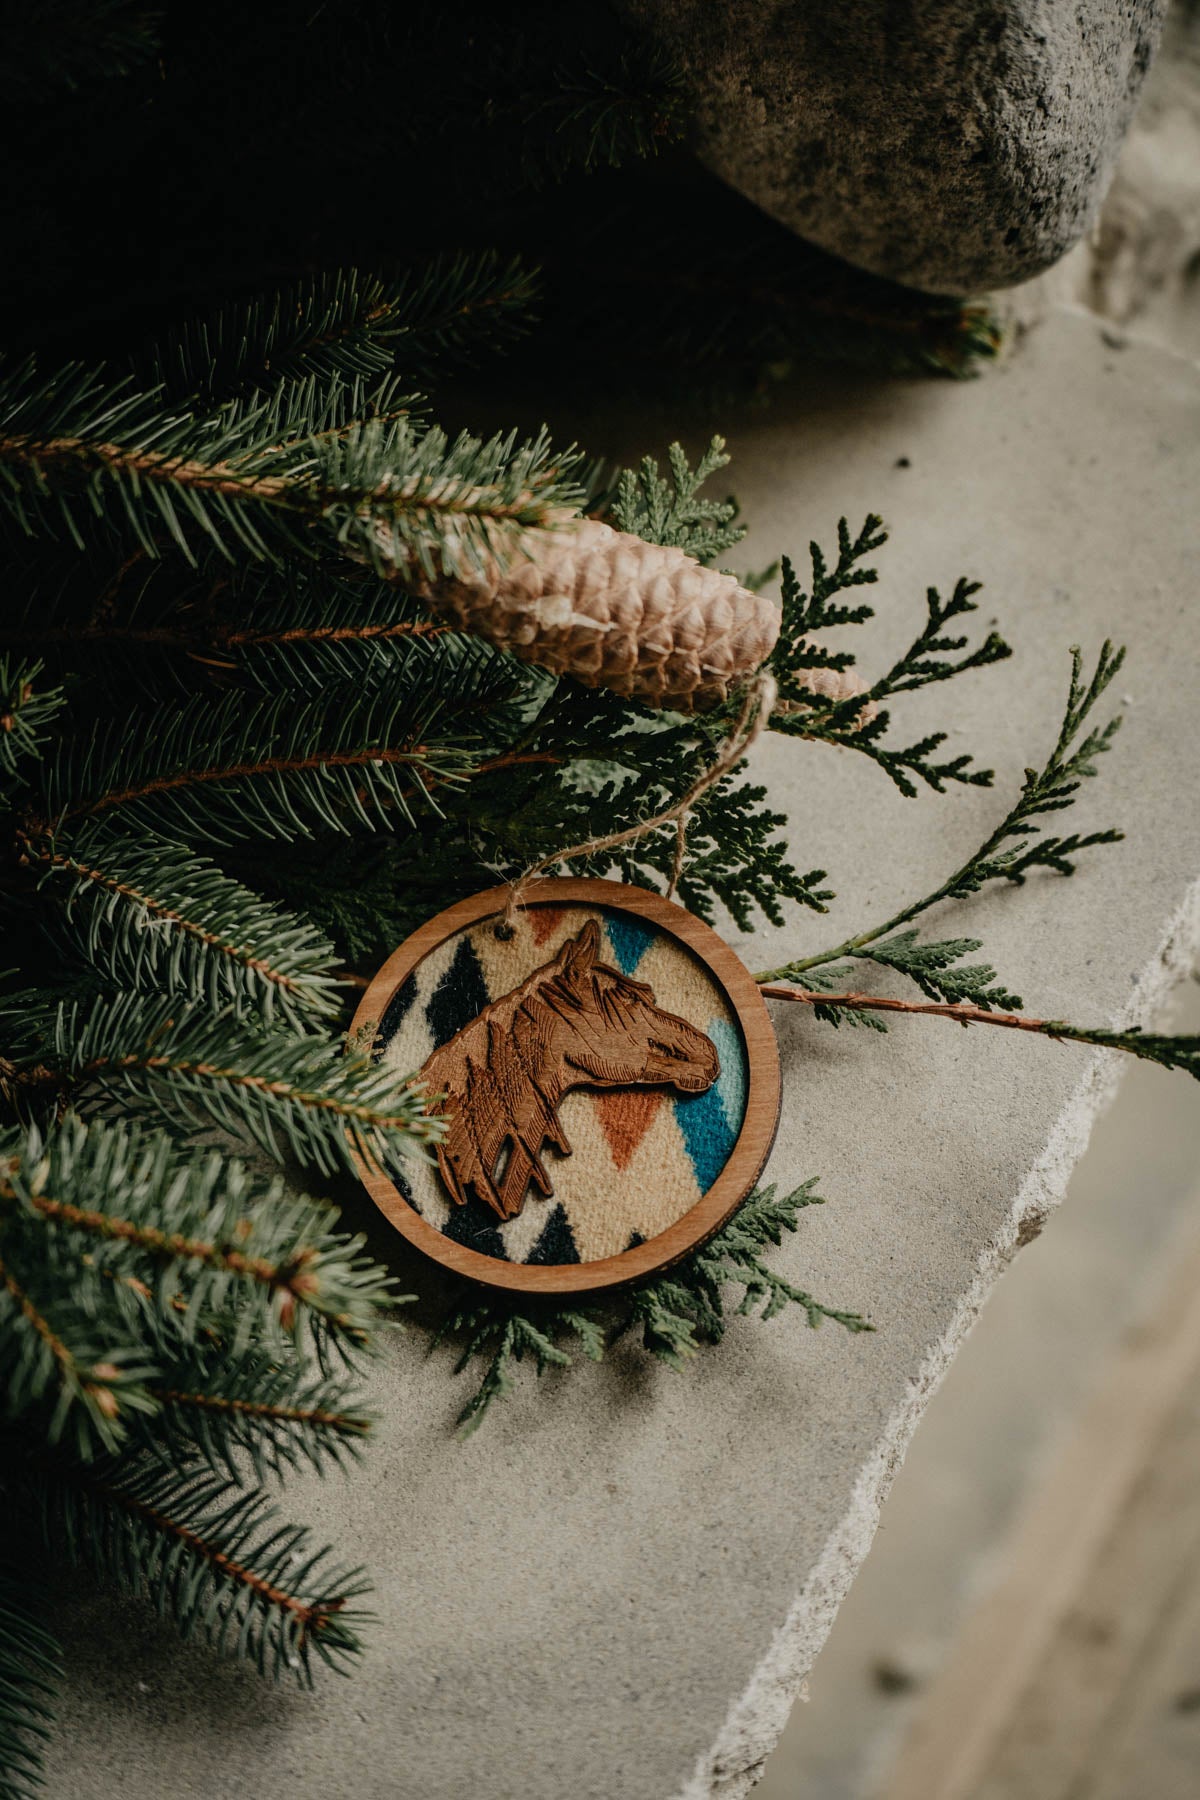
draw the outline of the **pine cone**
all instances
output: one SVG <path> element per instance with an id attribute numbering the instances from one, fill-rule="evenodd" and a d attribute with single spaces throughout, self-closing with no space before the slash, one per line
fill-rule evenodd
<path id="1" fill-rule="evenodd" d="M 765 660 L 777 639 L 780 615 L 770 600 L 741 587 L 734 578 L 703 566 L 679 549 L 653 545 L 595 520 L 582 519 L 557 530 L 525 530 L 504 565 L 488 557 L 479 571 L 430 579 L 407 569 L 397 572 L 435 613 L 548 670 L 665 708 L 688 711 L 717 705 Z"/>
<path id="2" fill-rule="evenodd" d="M 841 670 L 825 667 L 816 667 L 803 670 L 799 677 L 804 686 L 816 694 L 824 696 L 836 703 L 867 691 L 869 684 L 851 670 Z M 781 699 L 776 702 L 775 711 L 779 713 L 795 713 L 810 710 L 806 702 L 792 699 Z M 869 702 L 855 715 L 854 728 L 858 728 L 875 717 L 878 709 L 874 702 Z"/>

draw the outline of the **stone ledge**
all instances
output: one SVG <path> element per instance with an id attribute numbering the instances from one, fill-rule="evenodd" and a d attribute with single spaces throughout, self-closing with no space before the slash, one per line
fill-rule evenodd
<path id="1" fill-rule="evenodd" d="M 529 1389 L 466 1447 L 450 1438 L 455 1389 L 412 1332 L 389 1351 L 375 1378 L 380 1438 L 349 1483 L 296 1484 L 295 1506 L 372 1568 L 379 1619 L 361 1675 L 292 1695 L 176 1642 L 142 1610 L 84 1596 L 67 1609 L 68 1681 L 48 1771 L 49 1791 L 66 1800 L 158 1800 L 230 1794 L 248 1780 L 261 1800 L 561 1800 L 732 1800 L 746 1791 L 869 1543 L 878 1507 L 925 1401 L 1026 1220 L 1055 1202 L 1114 1074 L 1109 1060 L 1053 1044 L 902 1020 L 887 1037 L 825 1029 L 793 1008 L 778 1018 L 788 1100 L 769 1175 L 788 1184 L 817 1173 L 829 1204 L 808 1215 L 778 1265 L 823 1297 L 870 1312 L 879 1333 L 855 1340 L 787 1318 L 743 1326 L 681 1378 L 629 1354 Z M 874 918 L 932 884 L 974 844 L 1056 727 L 1071 643 L 1129 638 L 1127 724 L 1078 821 L 1124 823 L 1128 841 L 1096 853 L 1069 884 L 1051 878 L 942 912 L 946 931 L 979 931 L 1006 981 L 1040 1012 L 1096 1020 L 1146 1017 L 1188 948 L 1200 851 L 1199 616 L 1194 601 L 1194 496 L 1200 471 L 1200 373 L 1151 348 L 1111 349 L 1090 319 L 1056 314 L 1027 336 L 1008 365 L 973 384 L 882 384 L 839 374 L 817 376 L 733 440 L 735 485 L 755 526 L 745 564 L 832 538 L 838 515 L 883 510 L 896 534 L 880 557 L 879 619 L 856 635 L 864 667 L 877 669 L 922 616 L 924 586 L 966 573 L 986 579 L 982 623 L 995 615 L 1017 649 L 1012 662 L 910 700 L 906 724 L 941 724 L 998 771 L 997 788 L 903 802 L 866 760 L 778 739 L 760 748 L 756 769 L 788 812 L 800 865 L 827 867 L 841 896 L 832 920 L 798 919 L 742 948 L 759 968 Z"/>

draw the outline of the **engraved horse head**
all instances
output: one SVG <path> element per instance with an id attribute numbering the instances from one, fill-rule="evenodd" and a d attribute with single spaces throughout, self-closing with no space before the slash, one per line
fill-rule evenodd
<path id="1" fill-rule="evenodd" d="M 453 1201 L 461 1205 L 473 1194 L 506 1220 L 521 1212 L 530 1183 L 546 1198 L 554 1192 L 540 1155 L 547 1142 L 565 1156 L 571 1149 L 556 1113 L 562 1097 L 573 1088 L 668 1085 L 690 1095 L 708 1090 L 720 1072 L 717 1053 L 709 1037 L 688 1022 L 657 1007 L 651 987 L 598 960 L 601 933 L 591 919 L 554 957 L 508 994 L 496 1000 L 425 1061 L 420 1078 L 428 1093 L 442 1095 L 437 1108 L 449 1123 L 437 1151 L 440 1174 Z"/>

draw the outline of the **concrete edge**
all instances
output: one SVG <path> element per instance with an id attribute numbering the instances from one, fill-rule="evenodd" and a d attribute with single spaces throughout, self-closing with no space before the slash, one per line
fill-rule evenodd
<path id="1" fill-rule="evenodd" d="M 741 1696 L 733 1702 L 711 1749 L 700 1757 L 692 1774 L 670 1800 L 743 1800 L 760 1776 L 857 1571 L 871 1546 L 884 1502 L 921 1417 L 1000 1274 L 1021 1246 L 1037 1236 L 1050 1212 L 1061 1202 L 1074 1168 L 1086 1148 L 1094 1125 L 1114 1096 L 1126 1063 L 1122 1053 L 1110 1050 L 1096 1050 L 1078 1086 L 1051 1129 L 1042 1152 L 1019 1187 L 1003 1230 L 983 1249 L 972 1280 L 939 1343 L 929 1353 L 857 1479 L 846 1515 L 828 1538 L 817 1563 Z M 1149 1023 L 1175 984 L 1189 973 L 1200 947 L 1200 878 L 1196 879 L 1169 924 L 1158 949 L 1141 972 L 1129 1001 L 1113 1018 L 1116 1030 Z"/>

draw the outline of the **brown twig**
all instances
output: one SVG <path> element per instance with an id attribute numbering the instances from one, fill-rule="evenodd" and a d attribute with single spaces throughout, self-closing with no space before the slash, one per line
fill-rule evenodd
<path id="1" fill-rule="evenodd" d="M 775 701 L 775 682 L 765 670 L 747 691 L 738 718 L 712 762 L 681 797 L 659 813 L 623 830 L 555 851 L 524 871 L 510 886 L 509 898 L 498 930 L 511 930 L 513 917 L 522 904 L 521 894 L 528 882 L 555 864 L 602 853 L 637 839 L 662 825 L 679 822 L 686 830 L 686 819 L 697 800 L 735 766 L 749 749 L 768 720 Z M 682 871 L 684 836 L 677 832 L 672 892 Z"/>
<path id="2" fill-rule="evenodd" d="M 343 1433 L 364 1435 L 369 1429 L 369 1421 L 352 1415 L 316 1408 L 292 1407 L 196 1392 L 185 1392 L 151 1387 L 149 1391 L 163 1405 L 189 1406 L 204 1410 L 233 1413 L 243 1416 L 330 1427 Z"/>
<path id="3" fill-rule="evenodd" d="M 70 1351 L 37 1308 L 37 1307 L 0 1258 L 0 1285 L 8 1294 L 22 1315 L 46 1345 L 65 1376 L 69 1378 L 75 1375 L 75 1360 Z"/>
<path id="4" fill-rule="evenodd" d="M 920 1002 L 853 992 L 841 993 L 825 993 L 792 986 L 760 984 L 760 991 L 765 998 L 791 1001 L 812 1006 L 824 1006 L 855 1010 L 885 1011 L 941 1017 L 965 1027 L 972 1024 L 988 1024 L 1038 1033 L 1053 1037 L 1059 1035 L 1057 1022 L 1009 1012 L 990 1011 L 967 1003 Z"/>

